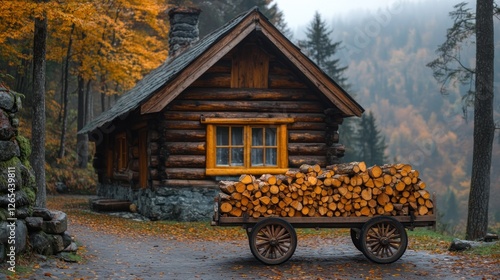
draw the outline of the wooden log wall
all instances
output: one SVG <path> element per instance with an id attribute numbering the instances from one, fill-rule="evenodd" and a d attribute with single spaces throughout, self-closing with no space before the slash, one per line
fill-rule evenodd
<path id="1" fill-rule="evenodd" d="M 102 140 L 97 139 L 93 139 L 96 143 L 96 150 L 93 163 L 97 173 L 99 182 L 105 184 L 118 184 L 136 189 L 140 188 L 140 172 L 147 172 L 147 186 L 159 186 L 161 182 L 159 168 L 161 167 L 160 162 L 160 134 L 158 130 L 158 119 L 144 119 L 134 113 L 128 118 L 113 124 L 112 129 L 109 133 L 101 135 Z M 127 139 L 128 163 L 126 169 L 120 172 L 116 171 L 116 161 L 114 151 L 114 144 L 116 133 L 125 131 Z M 139 145 L 140 130 L 147 130 L 146 141 L 146 164 L 141 165 L 140 161 L 141 153 Z M 112 171 L 110 175 L 106 173 L 109 167 Z M 106 158 L 111 152 L 111 160 Z M 110 163 L 113 166 L 107 167 Z"/>
<path id="2" fill-rule="evenodd" d="M 231 88 L 232 53 L 223 58 L 167 106 L 161 113 L 159 149 L 165 151 L 158 161 L 158 171 L 163 184 L 192 185 L 218 185 L 209 177 L 205 176 L 206 126 L 200 123 L 200 117 L 249 118 L 267 117 L 272 118 L 294 118 L 295 122 L 288 125 L 288 151 L 290 168 L 297 168 L 304 164 L 318 164 L 322 166 L 335 163 L 332 159 L 340 154 L 335 148 L 338 142 L 338 126 L 343 119 L 334 110 L 330 110 L 325 114 L 325 101 L 321 95 L 312 91 L 302 80 L 276 57 L 270 55 L 268 88 Z M 328 159 L 327 152 L 331 155 Z"/>

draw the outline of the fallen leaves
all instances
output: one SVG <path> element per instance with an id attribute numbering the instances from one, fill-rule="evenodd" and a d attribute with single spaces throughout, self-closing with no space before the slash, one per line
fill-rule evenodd
<path id="1" fill-rule="evenodd" d="M 344 249 L 332 254 L 329 250 L 337 250 L 351 244 L 350 239 L 349 229 L 298 229 L 297 233 L 301 238 L 300 245 L 318 255 L 303 257 L 303 261 L 292 261 L 276 267 L 267 267 L 251 275 L 247 267 L 240 264 L 230 267 L 242 278 L 251 278 L 255 276 L 267 279 L 327 279 L 344 278 L 356 271 L 356 276 L 365 279 L 380 279 L 390 276 L 395 278 L 441 276 L 452 275 L 482 276 L 489 271 L 498 275 L 498 267 L 500 267 L 500 250 L 498 246 L 491 251 L 486 257 L 478 254 L 464 253 L 451 253 L 447 251 L 451 237 L 444 236 L 428 230 L 420 229 L 413 231 L 408 231 L 409 243 L 407 259 L 397 263 L 392 267 L 376 265 L 366 261 L 358 251 Z M 70 224 L 77 224 L 86 226 L 97 232 L 112 234 L 118 237 L 128 238 L 132 237 L 136 240 L 152 237 L 179 242 L 196 242 L 200 241 L 229 242 L 234 248 L 248 251 L 245 231 L 239 227 L 211 227 L 208 222 L 136 221 L 90 211 L 88 205 L 88 198 L 84 197 L 59 196 L 49 197 L 48 204 L 49 208 L 61 210 L 68 214 Z M 199 262 L 207 262 L 211 261 L 210 252 L 206 252 L 207 257 L 199 258 Z M 162 249 L 157 246 L 151 246 L 150 250 L 165 250 L 169 255 L 168 249 Z M 320 254 L 326 253 L 325 258 Z"/>

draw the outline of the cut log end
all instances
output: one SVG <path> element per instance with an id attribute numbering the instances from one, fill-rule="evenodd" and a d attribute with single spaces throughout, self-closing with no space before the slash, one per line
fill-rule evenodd
<path id="1" fill-rule="evenodd" d="M 413 212 L 417 215 L 430 215 L 435 212 L 431 196 L 425 185 L 419 177 L 420 173 L 406 164 L 401 164 L 366 167 L 365 162 L 353 162 L 328 166 L 323 170 L 317 165 L 303 165 L 297 170 L 278 175 L 264 174 L 257 179 L 252 175 L 242 174 L 236 182 L 224 181 L 219 182 L 220 193 L 218 197 L 221 215 L 239 217 L 246 215 L 256 218 L 271 216 L 294 217 L 344 217 L 386 215 L 408 215 Z"/>

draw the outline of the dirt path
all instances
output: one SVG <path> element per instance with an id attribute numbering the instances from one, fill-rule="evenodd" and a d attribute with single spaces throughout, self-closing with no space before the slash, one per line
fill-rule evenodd
<path id="1" fill-rule="evenodd" d="M 28 279 L 203 279 L 209 280 L 232 279 L 400 279 L 500 279 L 500 268 L 467 268 L 466 263 L 459 258 L 443 254 L 433 254 L 408 250 L 401 259 L 391 265 L 379 265 L 369 262 L 351 243 L 347 238 L 328 239 L 316 238 L 299 239 L 297 250 L 292 258 L 286 263 L 279 266 L 265 266 L 253 258 L 246 241 L 222 242 L 191 242 L 139 236 L 121 237 L 94 231 L 82 225 L 71 224 L 70 231 L 85 248 L 86 261 L 79 264 L 50 260 L 42 264 Z"/>

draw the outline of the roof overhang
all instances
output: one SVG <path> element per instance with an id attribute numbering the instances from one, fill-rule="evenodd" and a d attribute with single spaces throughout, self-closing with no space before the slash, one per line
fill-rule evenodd
<path id="1" fill-rule="evenodd" d="M 252 31 L 259 31 L 282 52 L 282 53 L 320 92 L 342 112 L 344 116 L 361 116 L 364 110 L 348 93 L 327 75 L 292 43 L 256 9 L 228 32 L 179 73 L 176 77 L 160 89 L 141 105 L 141 114 L 147 114 L 160 112 L 173 100 L 218 61 L 235 47 L 249 35 Z"/>

